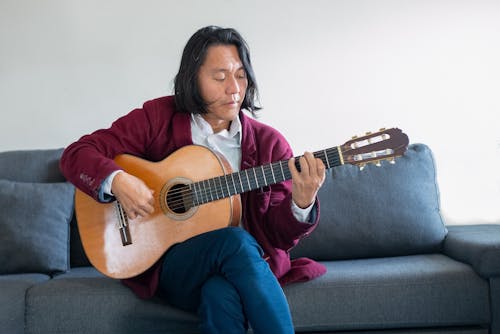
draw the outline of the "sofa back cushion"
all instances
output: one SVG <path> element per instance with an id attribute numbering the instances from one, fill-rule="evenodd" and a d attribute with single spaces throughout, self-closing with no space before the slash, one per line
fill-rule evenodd
<path id="1" fill-rule="evenodd" d="M 29 273 L 45 273 L 50 274 L 67 271 L 69 267 L 69 228 L 73 215 L 73 203 L 67 200 L 72 198 L 74 193 L 74 187 L 67 182 L 49 183 L 41 183 L 19 182 L 0 179 L 0 274 Z"/>
<path id="2" fill-rule="evenodd" d="M 39 190 L 43 188 L 45 183 L 65 183 L 66 181 L 59 168 L 59 161 L 64 148 L 56 149 L 20 150 L 0 152 L 0 179 L 28 183 L 32 184 L 33 189 Z M 70 248 L 65 250 L 69 253 L 71 266 L 83 266 L 90 264 L 83 250 L 78 231 L 75 217 L 73 215 L 70 225 Z M 68 196 L 61 199 L 60 207 L 56 206 L 55 201 L 52 202 L 56 209 L 65 208 L 73 208 L 73 196 Z M 18 205 L 25 204 L 20 209 L 25 209 L 29 212 L 34 212 L 27 207 L 29 203 L 20 201 Z M 59 186 L 53 185 L 44 188 L 54 189 Z M 30 222 L 24 222 L 26 225 Z M 39 203 L 44 205 L 47 203 Z"/>
<path id="3" fill-rule="evenodd" d="M 396 159 L 396 163 L 382 162 L 382 166 L 368 165 L 363 170 L 351 165 L 343 165 L 328 171 L 325 182 L 318 194 L 320 202 L 320 223 L 314 232 L 308 237 L 302 240 L 292 251 L 292 257 L 306 256 L 319 260 L 328 260 L 407 255 L 439 251 L 447 232 L 440 214 L 439 192 L 436 180 L 436 172 L 432 153 L 425 144 L 411 144 L 405 155 Z"/>

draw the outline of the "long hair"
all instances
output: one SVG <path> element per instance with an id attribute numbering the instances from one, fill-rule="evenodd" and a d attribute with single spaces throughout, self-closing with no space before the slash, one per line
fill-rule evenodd
<path id="1" fill-rule="evenodd" d="M 247 44 L 243 38 L 235 29 L 229 28 L 223 28 L 215 26 L 208 26 L 198 30 L 188 41 L 183 51 L 179 70 L 175 78 L 174 85 L 176 107 L 179 112 L 188 113 L 207 113 L 207 104 L 202 98 L 198 84 L 198 73 L 201 66 L 204 63 L 209 47 L 216 45 L 233 45 L 237 48 L 240 59 L 247 76 L 248 84 L 244 100 L 243 101 L 241 107 L 249 111 L 255 116 L 257 110 L 262 108 L 255 105 L 258 100 L 258 90 L 254 72 L 251 63 L 249 49 Z"/>

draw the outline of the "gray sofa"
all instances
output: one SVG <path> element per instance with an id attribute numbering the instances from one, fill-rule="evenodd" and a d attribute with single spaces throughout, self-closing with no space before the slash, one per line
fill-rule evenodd
<path id="1" fill-rule="evenodd" d="M 327 274 L 313 281 L 286 286 L 284 290 L 289 301 L 297 332 L 320 333 L 500 333 L 500 225 L 445 226 L 439 212 L 439 196 L 432 153 L 424 144 L 412 144 L 406 155 L 398 159 L 396 164 L 382 163 L 382 167 L 368 166 L 362 171 L 353 166 L 342 166 L 328 172 L 326 181 L 319 195 L 321 203 L 321 220 L 318 228 L 290 252 L 292 257 L 308 256 L 322 262 L 328 269 Z M 197 333 L 197 317 L 172 307 L 160 299 L 140 300 L 118 281 L 103 276 L 90 266 L 81 246 L 73 210 L 73 187 L 65 181 L 58 169 L 58 162 L 62 149 L 48 150 L 12 151 L 0 153 L 0 333 Z"/>

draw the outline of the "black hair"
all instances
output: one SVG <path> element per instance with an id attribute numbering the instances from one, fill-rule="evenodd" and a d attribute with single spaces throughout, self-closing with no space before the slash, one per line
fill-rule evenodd
<path id="1" fill-rule="evenodd" d="M 255 112 L 262 108 L 255 105 L 258 100 L 258 90 L 254 72 L 251 63 L 249 49 L 247 44 L 243 38 L 235 29 L 229 28 L 223 28 L 215 26 L 207 26 L 194 33 L 188 41 L 183 51 L 179 70 L 174 81 L 175 100 L 177 111 L 185 113 L 207 113 L 207 104 L 201 96 L 198 83 L 198 73 L 201 66 L 204 63 L 209 47 L 216 45 L 232 45 L 236 46 L 237 50 L 248 80 L 248 84 L 244 100 L 243 101 L 241 107 L 249 111 L 255 116 Z"/>

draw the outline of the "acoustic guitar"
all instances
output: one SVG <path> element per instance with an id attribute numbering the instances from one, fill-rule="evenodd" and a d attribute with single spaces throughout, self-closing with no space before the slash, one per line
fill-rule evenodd
<path id="1" fill-rule="evenodd" d="M 140 178 L 154 191 L 155 201 L 153 214 L 143 218 L 129 219 L 118 201 L 110 203 L 99 203 L 89 196 L 79 190 L 76 191 L 75 204 L 78 226 L 84 250 L 93 266 L 105 275 L 120 279 L 132 277 L 141 274 L 149 268 L 173 245 L 199 234 L 233 225 L 238 226 L 241 216 L 241 204 L 239 194 L 291 179 L 291 175 L 287 160 L 280 161 L 232 173 L 230 166 L 223 156 L 203 146 L 189 145 L 176 151 L 160 162 L 151 162 L 126 154 L 115 157 L 115 162 L 127 172 Z M 363 167 L 368 163 L 380 164 L 381 159 L 394 162 L 395 157 L 403 155 L 408 145 L 408 137 L 400 129 L 391 128 L 353 138 L 342 145 L 313 153 L 315 157 L 320 158 L 328 169 L 345 164 L 351 164 Z M 296 166 L 300 169 L 297 158 Z"/>

